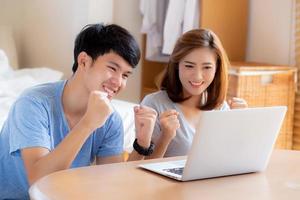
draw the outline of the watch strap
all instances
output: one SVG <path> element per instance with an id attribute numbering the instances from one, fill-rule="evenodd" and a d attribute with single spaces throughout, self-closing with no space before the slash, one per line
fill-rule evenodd
<path id="1" fill-rule="evenodd" d="M 137 138 L 136 138 L 133 144 L 133 146 L 134 150 L 138 152 L 141 155 L 148 156 L 152 154 L 154 150 L 155 145 L 154 144 L 151 140 L 151 142 L 149 147 L 147 148 L 145 148 L 139 145 L 137 141 Z"/>

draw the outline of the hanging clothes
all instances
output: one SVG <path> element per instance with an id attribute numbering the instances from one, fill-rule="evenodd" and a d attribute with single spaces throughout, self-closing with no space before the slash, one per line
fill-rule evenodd
<path id="1" fill-rule="evenodd" d="M 147 60 L 158 61 L 163 62 L 167 62 L 172 51 L 174 47 L 176 40 L 185 32 L 194 28 L 199 28 L 199 0 L 140 0 L 140 10 L 143 16 L 141 32 L 147 34 L 146 47 L 146 51 L 145 56 Z"/>
<path id="2" fill-rule="evenodd" d="M 170 0 L 168 6 L 165 22 L 163 36 L 163 40 L 164 38 L 162 53 L 165 54 L 171 54 L 175 45 L 177 39 L 185 32 L 195 28 L 199 28 L 199 1 L 197 0 Z"/>
<path id="3" fill-rule="evenodd" d="M 151 60 L 157 61 L 158 60 L 166 61 L 168 58 L 163 58 L 161 52 L 162 47 L 163 43 L 163 28 L 165 19 L 166 9 L 168 2 L 168 0 L 141 0 L 140 3 L 140 10 L 143 16 L 143 18 L 141 32 L 147 34 L 146 47 L 146 59 Z"/>
<path id="4" fill-rule="evenodd" d="M 199 13 L 200 8 L 199 4 L 199 0 L 186 0 L 184 15 L 183 24 L 183 29 L 182 33 L 184 33 L 190 30 L 197 28 L 199 28 Z"/>

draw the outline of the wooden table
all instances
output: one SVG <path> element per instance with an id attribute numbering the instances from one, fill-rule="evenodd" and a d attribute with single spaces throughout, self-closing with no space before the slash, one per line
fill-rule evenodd
<path id="1" fill-rule="evenodd" d="M 86 200 L 111 199 L 141 200 L 148 199 L 170 199 L 174 200 L 179 199 L 203 199 L 207 200 L 212 199 L 220 199 L 224 200 L 241 199 L 246 200 L 250 199 L 261 200 L 259 199 L 267 200 L 271 199 L 286 200 L 300 199 L 300 151 L 275 150 L 272 155 L 269 165 L 265 172 L 201 180 L 186 182 L 179 182 L 138 168 L 137 165 L 143 162 L 152 162 L 155 160 L 102 165 L 66 170 L 54 173 L 40 179 L 30 188 L 30 198 L 37 200 L 60 200 L 64 199 L 69 200 L 82 199 Z M 170 158 L 174 160 L 180 158 Z"/>

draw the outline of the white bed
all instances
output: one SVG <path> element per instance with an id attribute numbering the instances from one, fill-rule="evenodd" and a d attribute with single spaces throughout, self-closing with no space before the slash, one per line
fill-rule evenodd
<path id="1" fill-rule="evenodd" d="M 61 79 L 63 75 L 61 72 L 46 67 L 34 68 L 30 68 L 18 69 L 18 63 L 16 51 L 14 42 L 9 32 L 3 32 L 3 27 L 0 27 L 0 130 L 7 116 L 10 107 L 23 90 L 29 87 L 47 82 L 57 81 Z M 133 108 L 136 104 L 125 101 L 119 100 L 113 100 L 112 102 L 113 106 L 117 112 L 121 115 L 123 121 L 124 127 L 124 151 L 131 152 L 132 150 L 132 145 L 135 137 L 134 120 L 134 115 Z"/>

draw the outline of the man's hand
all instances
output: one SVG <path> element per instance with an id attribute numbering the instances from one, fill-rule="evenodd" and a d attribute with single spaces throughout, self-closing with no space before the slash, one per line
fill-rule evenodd
<path id="1" fill-rule="evenodd" d="M 103 125 L 108 117 L 113 111 L 110 105 L 110 103 L 106 96 L 99 91 L 94 91 L 90 94 L 88 102 L 87 110 L 82 119 L 77 125 L 75 125 L 67 135 L 59 144 L 55 149 L 50 152 L 48 149 L 40 147 L 35 147 L 25 148 L 21 150 L 21 153 L 24 164 L 26 170 L 28 181 L 30 185 L 40 178 L 51 173 L 61 170 L 68 169 L 71 165 L 76 156 L 82 147 L 82 146 L 90 134 L 97 128 Z M 104 162 L 114 161 L 118 161 L 118 158 L 109 157 Z"/>
<path id="2" fill-rule="evenodd" d="M 230 99 L 229 98 L 228 103 L 231 109 L 234 109 L 247 108 L 248 106 L 247 102 L 243 99 L 241 98 L 234 97 Z"/>
<path id="3" fill-rule="evenodd" d="M 153 109 L 149 107 L 143 106 L 136 106 L 134 107 L 135 119 L 135 124 L 137 141 L 139 145 L 145 148 L 148 148 L 150 145 L 152 135 L 156 119 L 157 115 L 157 112 Z"/>
<path id="4" fill-rule="evenodd" d="M 163 134 L 162 137 L 168 140 L 172 140 L 176 135 L 176 131 L 180 126 L 180 124 L 178 118 L 179 113 L 175 110 L 171 109 L 173 110 L 168 110 L 164 112 L 160 115 L 160 122 L 162 134 Z"/>
<path id="5" fill-rule="evenodd" d="M 113 111 L 113 109 L 108 99 L 106 94 L 104 92 L 98 91 L 92 91 L 89 97 L 86 113 L 84 115 L 82 119 L 89 129 L 94 130 L 102 126 Z"/>

